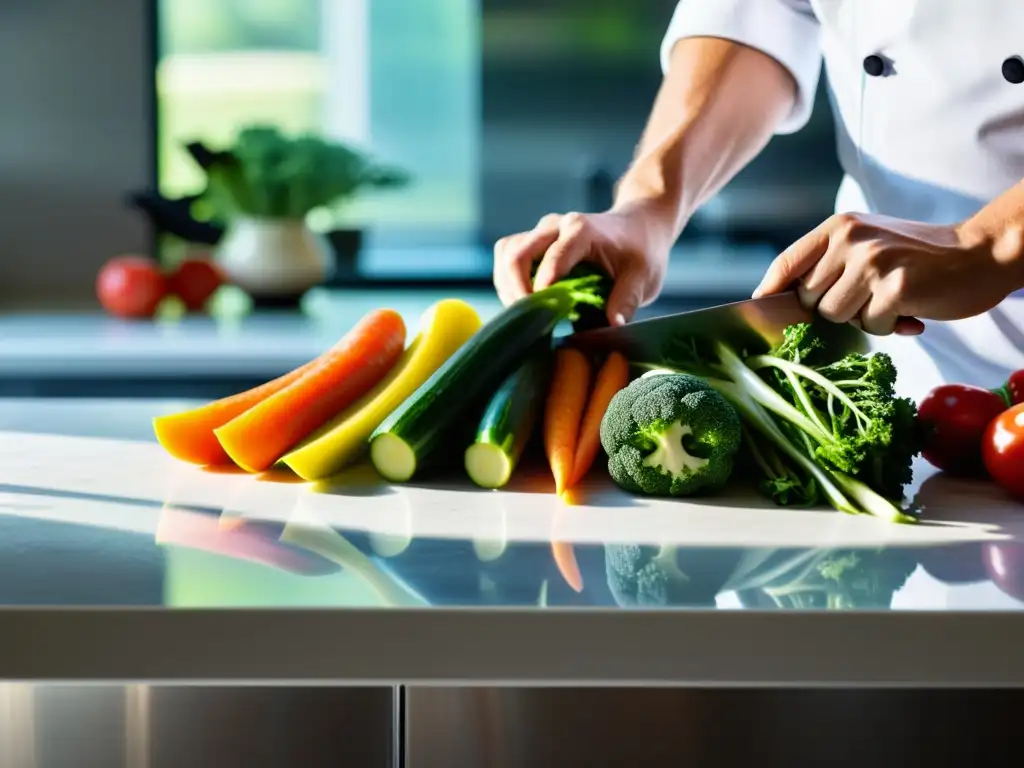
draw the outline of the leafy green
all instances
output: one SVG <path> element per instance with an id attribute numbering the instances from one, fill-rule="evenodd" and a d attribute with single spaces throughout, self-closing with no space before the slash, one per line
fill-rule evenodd
<path id="1" fill-rule="evenodd" d="M 583 261 L 572 267 L 564 279 L 573 279 L 583 277 L 597 277 L 597 292 L 607 304 L 614 282 L 606 271 L 600 266 L 588 261 Z M 586 305 L 581 307 L 577 317 L 572 320 L 572 332 L 580 332 L 608 326 L 607 316 L 603 306 Z M 539 260 L 533 263 L 530 276 L 531 282 L 535 279 L 540 262 Z"/>
<path id="2" fill-rule="evenodd" d="M 351 197 L 364 188 L 393 188 L 408 184 L 409 177 L 398 169 L 378 164 L 368 156 L 344 144 L 332 142 L 310 135 L 287 137 L 273 127 L 258 125 L 244 128 L 228 150 L 202 155 L 208 185 L 193 205 L 196 218 L 226 222 L 239 215 L 263 218 L 303 219 L 310 211 Z"/>
<path id="3" fill-rule="evenodd" d="M 911 463 L 921 448 L 914 402 L 895 396 L 896 369 L 888 355 L 879 353 L 869 356 L 851 354 L 835 359 L 810 323 L 788 327 L 781 343 L 766 354 L 744 357 L 720 341 L 703 350 L 693 339 L 677 339 L 666 353 L 669 368 L 698 375 L 736 407 L 746 426 L 745 444 L 761 474 L 760 490 L 778 504 L 814 504 L 824 499 L 842 512 L 871 514 L 900 523 L 913 521 L 898 505 L 905 484 L 911 481 Z"/>

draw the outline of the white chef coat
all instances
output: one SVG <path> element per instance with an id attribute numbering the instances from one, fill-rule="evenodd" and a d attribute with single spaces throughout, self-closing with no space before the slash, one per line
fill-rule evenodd
<path id="1" fill-rule="evenodd" d="M 877 212 L 906 219 L 942 224 L 959 222 L 1024 178 L 1024 81 L 1024 41 L 1024 0 L 680 0 L 662 46 L 662 67 L 667 69 L 671 47 L 683 37 L 708 36 L 733 40 L 765 52 L 786 67 L 799 85 L 795 108 L 777 132 L 794 133 L 809 119 L 823 59 L 837 127 L 839 159 L 846 174 L 836 200 L 836 212 Z"/>
<path id="2" fill-rule="evenodd" d="M 662 65 L 666 70 L 673 45 L 683 37 L 708 36 L 733 40 L 762 51 L 784 65 L 798 84 L 797 104 L 777 132 L 794 133 L 808 121 L 823 61 L 837 128 L 839 157 L 845 173 L 836 201 L 836 212 L 875 212 L 911 220 L 941 224 L 960 222 L 1024 178 L 1024 0 L 680 0 L 662 46 Z M 872 340 L 892 355 L 901 373 L 897 385 L 903 395 L 919 398 L 940 381 L 961 381 L 989 387 L 999 386 L 1013 369 L 1024 368 L 1024 295 L 1023 291 L 979 317 L 947 323 L 928 323 L 925 333 L 913 339 L 895 336 Z"/>

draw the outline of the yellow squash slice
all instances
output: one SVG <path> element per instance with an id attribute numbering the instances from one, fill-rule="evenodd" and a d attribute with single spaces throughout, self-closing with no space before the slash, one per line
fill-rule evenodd
<path id="1" fill-rule="evenodd" d="M 474 308 L 462 300 L 446 299 L 435 303 L 421 318 L 419 332 L 390 373 L 362 398 L 315 432 L 282 458 L 282 462 L 307 481 L 322 480 L 335 474 L 363 454 L 371 434 L 397 407 L 417 389 L 481 327 L 482 321 Z"/>

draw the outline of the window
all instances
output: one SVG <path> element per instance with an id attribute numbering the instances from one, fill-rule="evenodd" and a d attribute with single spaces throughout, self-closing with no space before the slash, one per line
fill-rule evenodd
<path id="1" fill-rule="evenodd" d="M 491 246 L 498 237 L 533 226 L 544 212 L 600 208 L 609 201 L 609 182 L 626 169 L 661 79 L 657 52 L 675 2 L 671 0 L 157 0 L 160 10 L 161 46 L 158 70 L 160 186 L 165 195 L 196 191 L 202 179 L 182 145 L 193 139 L 225 144 L 242 124 L 268 120 L 289 131 L 312 130 L 360 144 L 383 159 L 406 167 L 415 178 L 412 186 L 360 198 L 336 220 L 316 222 L 319 227 L 365 227 L 363 275 L 407 278 L 443 274 L 489 279 Z M 770 244 L 756 258 L 783 246 L 829 215 L 839 175 L 828 106 L 822 98 L 809 127 L 795 136 L 780 137 L 693 221 L 684 236 L 731 244 L 737 240 Z"/>
<path id="2" fill-rule="evenodd" d="M 400 260 L 393 247 L 410 243 L 447 245 L 476 243 L 479 223 L 478 165 L 479 149 L 479 9 L 473 0 L 159 0 L 160 43 L 157 76 L 159 120 L 159 183 L 162 194 L 175 197 L 199 191 L 203 176 L 183 147 L 195 139 L 216 147 L 230 142 L 240 127 L 256 122 L 271 123 L 288 132 L 317 132 L 362 146 L 382 159 L 410 171 L 414 182 L 405 189 L 364 195 L 332 220 L 313 222 L 318 228 L 365 227 L 370 249 L 390 248 L 391 261 Z"/>

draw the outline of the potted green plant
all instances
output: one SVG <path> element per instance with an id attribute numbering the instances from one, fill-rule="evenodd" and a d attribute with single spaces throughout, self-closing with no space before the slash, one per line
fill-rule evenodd
<path id="1" fill-rule="evenodd" d="M 249 293 L 256 302 L 277 303 L 296 301 L 308 289 L 325 281 L 336 265 L 328 238 L 311 230 L 306 220 L 312 210 L 335 207 L 367 188 L 393 188 L 405 185 L 409 179 L 403 171 L 377 163 L 364 153 L 342 143 L 329 141 L 314 135 L 287 137 L 274 127 L 258 125 L 242 129 L 231 147 L 222 151 L 211 151 L 196 143 L 188 149 L 206 172 L 206 187 L 192 204 L 196 219 L 220 223 L 225 231 L 216 248 L 216 258 L 233 283 Z"/>

